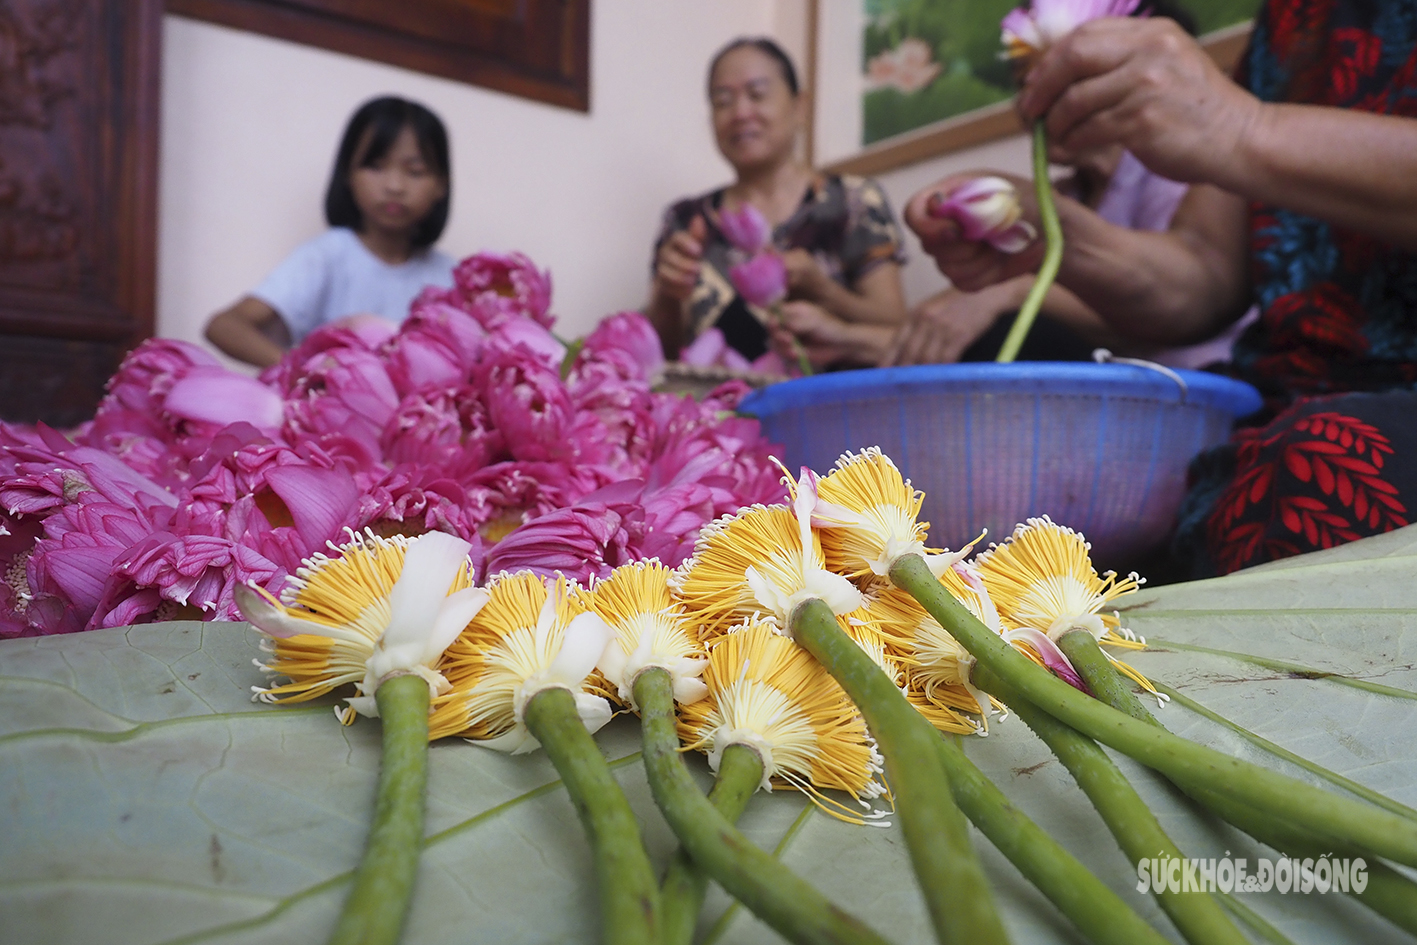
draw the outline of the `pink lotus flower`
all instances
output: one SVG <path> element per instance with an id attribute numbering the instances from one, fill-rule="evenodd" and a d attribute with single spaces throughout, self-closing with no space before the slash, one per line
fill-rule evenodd
<path id="1" fill-rule="evenodd" d="M 941 65 L 934 61 L 932 48 L 924 41 L 916 37 L 906 37 L 898 46 L 880 53 L 869 60 L 866 69 L 866 89 L 893 88 L 904 94 L 912 94 L 930 85 L 941 72 Z"/>
<path id="2" fill-rule="evenodd" d="M 767 247 L 771 239 L 772 228 L 761 212 L 751 203 L 744 202 L 735 210 L 725 208 L 720 211 L 718 225 L 723 234 L 732 245 L 750 255 L 759 253 Z"/>
<path id="3" fill-rule="evenodd" d="M 689 345 L 680 351 L 679 360 L 686 364 L 702 367 L 721 367 L 744 372 L 751 370 L 751 363 L 740 353 L 728 345 L 721 331 L 715 327 L 710 327 L 704 331 Z"/>
<path id="4" fill-rule="evenodd" d="M 120 555 L 86 629 L 122 626 L 150 619 L 173 619 L 182 615 L 205 620 L 228 620 L 241 619 L 233 597 L 233 587 L 251 582 L 268 587 L 284 581 L 286 571 L 249 548 L 220 537 L 163 533 L 149 536 Z"/>
<path id="5" fill-rule="evenodd" d="M 411 394 L 404 399 L 384 430 L 381 441 L 385 460 L 390 463 L 437 466 L 449 477 L 462 481 L 490 463 L 508 459 L 504 438 L 492 421 L 479 388 L 465 386 Z"/>
<path id="6" fill-rule="evenodd" d="M 481 253 L 463 260 L 453 271 L 455 287 L 461 298 L 461 307 L 475 317 L 485 327 L 491 329 L 506 321 L 526 317 L 550 328 L 554 320 L 549 313 L 551 294 L 551 280 L 549 274 L 538 271 L 530 259 L 519 253 L 505 254 Z"/>
<path id="7" fill-rule="evenodd" d="M 519 348 L 541 360 L 544 364 L 559 371 L 566 354 L 566 346 L 539 323 L 528 319 L 515 319 L 503 322 L 494 329 L 489 340 L 489 346 L 503 351 Z"/>
<path id="8" fill-rule="evenodd" d="M 971 179 L 960 185 L 946 199 L 934 199 L 929 206 L 930 214 L 938 218 L 955 220 L 966 240 L 987 242 L 1004 253 L 1017 253 L 1027 247 L 1036 237 L 1036 229 L 1023 218 L 1017 192 L 1011 182 L 999 177 L 985 176 Z"/>
<path id="9" fill-rule="evenodd" d="M 593 577 L 605 577 L 617 565 L 631 559 L 625 550 L 629 539 L 621 516 L 602 503 L 584 503 L 572 507 L 556 509 L 515 529 L 490 549 L 486 557 L 485 568 L 488 575 L 526 570 L 549 577 L 559 573 L 583 583 Z"/>
<path id="10" fill-rule="evenodd" d="M 1031 5 L 1011 10 L 1001 21 L 1001 39 L 1010 58 L 1027 59 L 1042 53 L 1080 25 L 1091 20 L 1111 16 L 1130 16 L 1137 8 L 1140 0 L 1031 0 Z"/>
<path id="11" fill-rule="evenodd" d="M 476 537 L 476 526 L 465 512 L 466 496 L 464 488 L 436 467 L 406 465 L 398 467 L 360 498 L 354 527 L 357 533 L 369 527 L 377 534 L 386 536 L 396 533 L 412 537 L 431 531 L 440 531 L 466 538 Z"/>
<path id="12" fill-rule="evenodd" d="M 145 435 L 164 440 L 169 438 L 171 429 L 164 419 L 161 404 L 175 382 L 195 367 L 221 368 L 216 359 L 201 349 L 188 343 L 169 339 L 148 339 L 127 356 L 108 385 L 108 393 L 98 407 L 94 422 L 85 437 L 86 442 L 100 447 L 108 437 L 121 433 Z"/>
<path id="13" fill-rule="evenodd" d="M 768 308 L 785 298 L 787 291 L 787 269 L 781 258 L 773 252 L 761 252 L 745 263 L 730 267 L 729 277 L 740 296 L 751 305 Z"/>
<path id="14" fill-rule="evenodd" d="M 647 381 L 662 367 L 665 359 L 658 335 L 644 314 L 638 311 L 624 311 L 605 317 L 585 339 L 579 359 L 582 363 L 590 361 L 603 361 L 633 367 L 635 373 L 624 376 Z"/>

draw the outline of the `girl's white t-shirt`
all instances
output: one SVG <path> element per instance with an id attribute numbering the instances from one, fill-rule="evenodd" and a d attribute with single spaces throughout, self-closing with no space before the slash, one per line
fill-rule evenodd
<path id="1" fill-rule="evenodd" d="M 251 294 L 272 307 L 283 318 L 296 342 L 320 326 L 350 315 L 370 313 L 400 324 L 407 316 L 411 302 L 428 285 L 450 288 L 455 260 L 434 248 L 423 249 L 402 264 L 392 265 L 374 255 L 350 228 L 336 227 L 296 248 Z"/>

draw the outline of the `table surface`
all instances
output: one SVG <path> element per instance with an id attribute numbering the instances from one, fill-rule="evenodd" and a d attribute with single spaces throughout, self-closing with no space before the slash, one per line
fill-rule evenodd
<path id="1" fill-rule="evenodd" d="M 312 707 L 278 708 L 250 702 L 258 637 L 247 625 L 181 622 L 0 643 L 0 942 L 14 943 L 248 943 L 320 941 L 328 934 L 364 842 L 377 772 L 379 726 L 364 718 L 348 729 L 337 724 L 328 700 Z M 1209 581 L 1145 590 L 1129 599 L 1123 621 L 1145 637 L 1275 658 L 1408 691 L 1405 698 L 1166 646 L 1127 657 L 1138 668 L 1253 732 L 1411 806 L 1417 803 L 1417 529 L 1408 530 Z M 407 944 L 593 942 L 597 918 L 589 854 L 574 813 L 544 754 L 511 758 L 457 739 L 432 745 L 426 844 Z M 929 942 L 929 926 L 898 829 L 855 828 L 818 813 L 794 790 L 756 795 L 740 826 L 834 899 L 896 942 Z M 1019 721 L 994 719 L 988 737 L 966 739 L 966 751 L 1022 808 L 1168 935 L 1176 935 L 1149 897 L 1135 891 L 1136 874 L 1066 772 Z M 1406 941 L 1405 936 L 1345 896 L 1270 893 L 1241 898 L 1297 943 Z M 1197 814 L 1149 772 L 1120 759 L 1175 841 L 1193 859 L 1276 856 L 1242 835 Z M 1014 942 L 1078 942 L 1069 924 L 976 832 L 976 840 Z M 666 862 L 674 841 L 653 806 L 638 758 L 635 720 L 620 716 L 596 736 L 642 821 L 647 846 L 658 865 Z M 1310 780 L 1315 777 L 1262 752 L 1226 728 L 1173 703 L 1159 714 L 1173 731 Z M 714 888 L 700 930 L 717 926 L 715 940 L 745 944 L 780 940 Z M 696 754 L 690 763 L 707 786 L 708 768 Z"/>

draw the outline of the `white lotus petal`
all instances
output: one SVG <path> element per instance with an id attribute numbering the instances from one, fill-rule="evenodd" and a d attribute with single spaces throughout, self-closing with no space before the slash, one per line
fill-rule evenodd
<path id="1" fill-rule="evenodd" d="M 471 544 L 455 536 L 440 532 L 429 532 L 411 542 L 406 552 L 402 570 L 390 593 L 390 622 L 383 635 L 385 646 L 391 648 L 410 641 L 424 641 L 431 634 L 449 588 L 461 568 L 465 566 Z"/>

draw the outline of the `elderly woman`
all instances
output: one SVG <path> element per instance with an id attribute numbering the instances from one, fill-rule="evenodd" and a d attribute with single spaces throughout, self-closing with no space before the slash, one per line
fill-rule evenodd
<path id="1" fill-rule="evenodd" d="M 652 291 L 647 313 L 659 332 L 667 357 L 676 357 L 682 346 L 709 328 L 719 328 L 728 344 L 750 360 L 768 351 L 770 313 L 741 299 L 728 277 L 733 252 L 720 224 L 720 213 L 751 203 L 772 226 L 772 244 L 789 272 L 787 311 L 823 310 L 851 322 L 897 326 L 905 314 L 899 275 L 902 237 L 883 192 L 871 181 L 855 177 L 818 174 L 795 157 L 796 143 L 804 122 L 806 108 L 791 61 L 778 45 L 767 39 L 739 39 L 720 51 L 709 66 L 708 88 L 713 128 L 719 150 L 735 170 L 736 182 L 704 195 L 679 201 L 668 209 L 656 248 Z"/>
<path id="2" fill-rule="evenodd" d="M 1058 199 L 1067 245 L 1059 280 L 1122 334 L 1159 344 L 1184 343 L 1215 332 L 1257 302 L 1261 317 L 1239 339 L 1228 371 L 1259 386 L 1268 408 L 1225 447 L 1199 457 L 1175 547 L 1197 573 L 1223 572 L 1391 530 L 1409 523 L 1417 492 L 1417 134 L 1417 0 L 1265 0 L 1236 83 L 1220 72 L 1193 40 L 1167 20 L 1104 19 L 1083 25 L 1043 55 L 1028 77 L 1018 105 L 1027 117 L 1045 120 L 1052 142 L 1066 152 L 1119 142 L 1154 172 L 1193 184 L 1167 233 L 1139 233 L 1113 226 L 1073 201 Z M 930 199 L 959 185 L 958 178 L 939 182 L 912 198 L 906 217 L 946 275 L 963 288 L 979 289 L 1037 267 L 1041 246 L 1011 257 L 963 240 L 954 224 L 931 217 Z"/>

